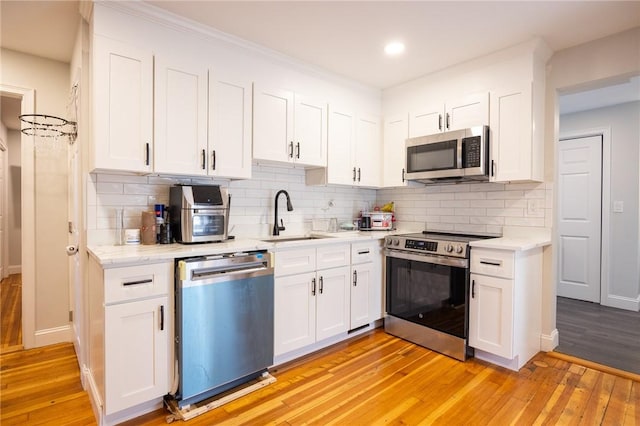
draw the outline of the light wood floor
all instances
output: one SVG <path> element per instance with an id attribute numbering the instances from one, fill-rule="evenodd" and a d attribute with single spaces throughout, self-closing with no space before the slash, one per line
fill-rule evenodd
<path id="1" fill-rule="evenodd" d="M 380 329 L 354 341 L 337 345 L 316 355 L 292 363 L 272 372 L 278 381 L 252 394 L 189 421 L 189 425 L 238 424 L 256 425 L 267 424 L 293 425 L 308 424 L 331 425 L 366 425 L 385 424 L 408 425 L 431 424 L 461 425 L 554 424 L 640 425 L 640 382 L 597 371 L 541 353 L 517 373 L 473 359 L 463 363 L 391 336 Z M 165 412 L 160 410 L 127 423 L 131 425 L 165 425 Z"/>
<path id="2" fill-rule="evenodd" d="M 11 274 L 0 282 L 0 354 L 22 349 L 22 329 L 21 325 L 22 317 L 22 287 L 21 274 Z"/>
<path id="3" fill-rule="evenodd" d="M 189 421 L 185 425 L 251 425 L 274 424 L 287 425 L 318 424 L 355 425 L 396 424 L 497 425 L 518 424 L 640 425 L 640 382 L 597 371 L 541 353 L 517 373 L 473 359 L 463 363 L 388 335 L 380 329 L 352 341 L 342 343 L 274 370 L 277 382 L 259 391 Z M 0 425 L 95 425 L 87 393 L 81 390 L 79 371 L 72 344 L 61 344 L 0 355 Z M 128 422 L 129 425 L 164 425 L 166 413 L 160 410 Z"/>

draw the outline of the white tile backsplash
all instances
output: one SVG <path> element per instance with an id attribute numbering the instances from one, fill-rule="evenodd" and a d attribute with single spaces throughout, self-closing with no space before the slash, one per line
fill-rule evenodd
<path id="1" fill-rule="evenodd" d="M 466 183 L 455 185 L 446 184 L 417 187 L 382 189 L 377 191 L 377 199 L 380 204 L 394 200 L 398 227 L 422 225 L 422 228 L 436 231 L 502 234 L 503 226 L 530 228 L 550 228 L 552 223 L 551 210 L 553 197 L 552 184 L 538 183 Z M 535 211 L 528 211 L 528 200 L 534 200 Z"/>
<path id="2" fill-rule="evenodd" d="M 195 183 L 217 184 L 228 188 L 232 196 L 229 229 L 231 234 L 240 237 L 256 237 L 269 235 L 273 226 L 274 195 L 280 188 L 289 191 L 294 210 L 287 213 L 283 196 L 279 201 L 279 218 L 283 219 L 286 229 L 285 234 L 293 235 L 311 231 L 311 219 L 337 217 L 339 221 L 352 220 L 364 206 L 395 201 L 395 214 L 398 228 L 415 230 L 426 229 L 450 232 L 501 233 L 503 226 L 530 228 L 550 228 L 552 224 L 552 185 L 543 183 L 474 183 L 416 186 L 375 190 L 350 187 L 324 186 L 306 186 L 304 169 L 261 165 L 253 165 L 253 179 L 233 181 L 198 178 L 120 175 L 116 174 L 90 174 L 87 183 L 87 216 L 88 240 L 90 244 L 111 244 L 114 240 L 115 209 L 125 209 L 125 228 L 140 228 L 142 211 L 152 211 L 156 203 L 169 204 L 169 187 L 176 183 Z M 535 200 L 533 212 L 528 200 Z"/>

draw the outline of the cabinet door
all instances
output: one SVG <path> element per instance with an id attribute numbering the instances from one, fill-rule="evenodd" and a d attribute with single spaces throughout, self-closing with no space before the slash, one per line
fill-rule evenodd
<path id="1" fill-rule="evenodd" d="M 155 67 L 155 126 L 154 171 L 164 173 L 198 175 L 207 175 L 207 106 L 208 96 L 207 67 L 187 58 L 175 58 L 157 57 Z"/>
<path id="2" fill-rule="evenodd" d="M 356 147 L 354 155 L 356 160 L 357 171 L 356 176 L 356 183 L 363 186 L 379 187 L 382 183 L 382 170 L 381 153 L 382 149 L 381 142 L 381 127 L 379 118 L 372 116 L 359 116 L 356 122 Z"/>
<path id="3" fill-rule="evenodd" d="M 438 102 L 431 105 L 428 105 L 421 109 L 410 113 L 409 118 L 409 137 L 416 137 L 434 134 L 444 131 L 444 102 Z"/>
<path id="4" fill-rule="evenodd" d="M 259 160 L 277 161 L 282 162 L 293 161 L 295 149 L 293 139 L 294 97 L 292 92 L 276 89 L 266 88 L 254 83 L 253 146 L 253 158 Z"/>
<path id="5" fill-rule="evenodd" d="M 507 181 L 528 180 L 532 179 L 532 158 L 534 154 L 532 150 L 532 103 L 531 84 L 526 84 L 518 87 L 501 89 L 491 93 L 491 116 L 490 125 L 491 133 L 492 181 Z"/>
<path id="6" fill-rule="evenodd" d="M 350 273 L 350 267 L 343 267 L 324 270 L 317 272 L 318 280 L 318 288 L 316 300 L 316 337 L 317 341 L 348 331 L 349 327 Z"/>
<path id="7" fill-rule="evenodd" d="M 489 124 L 489 93 L 480 93 L 465 96 L 460 98 L 447 101 L 446 106 L 446 110 L 444 122 L 446 131 L 458 130 L 476 126 Z"/>
<path id="8" fill-rule="evenodd" d="M 92 169 L 105 169 L 138 172 L 151 172 L 151 151 L 153 143 L 153 54 L 149 51 L 96 35 L 93 41 L 93 135 Z"/>
<path id="9" fill-rule="evenodd" d="M 294 162 L 305 165 L 323 167 L 327 167 L 327 105 L 325 101 L 297 95 L 295 97 L 295 110 L 294 117 L 295 123 L 294 154 Z"/>
<path id="10" fill-rule="evenodd" d="M 469 346 L 509 359 L 514 358 L 513 347 L 513 322 L 514 318 L 513 307 L 513 280 L 475 274 L 471 274 L 471 294 L 469 310 Z"/>
<path id="11" fill-rule="evenodd" d="M 274 333 L 274 352 L 276 356 L 316 342 L 316 296 L 318 289 L 315 272 L 275 278 Z"/>
<path id="12" fill-rule="evenodd" d="M 355 143 L 355 116 L 352 110 L 329 105 L 328 132 L 328 154 L 327 183 L 332 184 L 353 184 L 355 180 L 355 163 L 352 158 L 352 153 Z"/>
<path id="13" fill-rule="evenodd" d="M 391 187 L 406 186 L 407 184 L 404 178 L 405 174 L 406 160 L 406 146 L 405 142 L 408 137 L 408 115 L 401 115 L 386 119 L 384 123 L 384 136 L 383 145 L 384 149 L 383 168 L 383 187 Z"/>
<path id="14" fill-rule="evenodd" d="M 250 81 L 243 81 L 219 71 L 209 70 L 209 152 L 208 175 L 229 178 L 251 178 L 252 165 L 251 148 L 251 124 L 252 86 Z"/>
<path id="15" fill-rule="evenodd" d="M 160 397 L 169 391 L 169 377 L 172 369 L 169 360 L 169 322 L 171 318 L 168 307 L 168 297 L 163 297 L 118 304 L 105 307 L 105 414 L 108 415 L 147 401 Z"/>
<path id="16" fill-rule="evenodd" d="M 369 307 L 370 296 L 369 292 L 374 279 L 374 268 L 372 263 L 364 263 L 352 267 L 351 274 L 350 299 L 350 325 L 349 329 L 354 329 L 361 326 L 369 324 L 369 319 L 370 305 Z"/>

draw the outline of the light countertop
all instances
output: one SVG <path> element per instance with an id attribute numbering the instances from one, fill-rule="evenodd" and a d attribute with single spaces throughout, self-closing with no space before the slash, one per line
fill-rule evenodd
<path id="1" fill-rule="evenodd" d="M 263 237 L 264 241 L 257 238 L 239 238 L 218 243 L 196 244 L 180 244 L 130 245 L 112 245 L 88 246 L 88 253 L 105 268 L 145 263 L 154 263 L 172 260 L 179 258 L 242 252 L 252 250 L 266 250 L 275 251 L 284 250 L 311 245 L 315 246 L 320 245 L 357 242 L 378 239 L 382 239 L 388 235 L 396 234 L 400 231 L 350 231 L 348 232 L 327 233 L 313 232 L 307 235 L 318 237 L 313 239 L 302 239 L 295 241 L 289 241 L 293 238 L 303 236 L 283 235 L 276 237 Z"/>
<path id="2" fill-rule="evenodd" d="M 503 237 L 473 241 L 469 243 L 472 248 L 482 248 L 506 250 L 519 251 L 524 251 L 540 247 L 543 247 L 551 244 L 551 238 L 550 233 L 546 230 L 542 230 L 539 232 L 526 232 L 528 233 L 510 232 L 505 227 L 505 232 Z"/>

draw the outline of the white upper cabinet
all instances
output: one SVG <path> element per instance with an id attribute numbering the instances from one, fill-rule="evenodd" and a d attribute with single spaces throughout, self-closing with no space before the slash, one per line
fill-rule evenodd
<path id="1" fill-rule="evenodd" d="M 382 185 L 381 142 L 381 129 L 379 118 L 371 115 L 357 114 L 351 109 L 329 105 L 328 132 L 328 156 L 327 167 L 322 169 L 307 170 L 306 181 L 309 185 L 339 184 L 346 185 L 357 185 L 373 187 L 378 187 Z"/>
<path id="2" fill-rule="evenodd" d="M 209 144 L 208 175 L 231 178 L 246 179 L 251 177 L 252 164 L 251 149 L 251 118 L 252 96 L 252 83 L 247 80 L 241 80 L 218 70 L 209 70 Z"/>
<path id="3" fill-rule="evenodd" d="M 362 115 L 356 119 L 356 140 L 355 149 L 352 154 L 356 171 L 356 183 L 363 186 L 378 187 L 382 186 L 381 141 L 381 124 L 379 118 L 369 115 L 364 116 Z"/>
<path id="4" fill-rule="evenodd" d="M 308 166 L 325 167 L 327 163 L 327 106 L 323 101 L 302 96 L 286 90 L 267 88 L 255 83 L 254 88 L 253 143 L 253 159 L 260 160 L 294 163 Z"/>
<path id="5" fill-rule="evenodd" d="M 534 109 L 534 98 L 536 85 L 528 82 L 512 87 L 505 87 L 491 92 L 491 117 L 490 121 L 491 141 L 491 180 L 496 182 L 509 181 L 543 181 L 543 142 L 541 127 L 543 113 Z"/>
<path id="6" fill-rule="evenodd" d="M 156 56 L 155 71 L 155 129 L 154 168 L 156 172 L 173 174 L 206 175 L 207 145 L 207 98 L 208 86 L 206 66 L 188 58 Z"/>
<path id="7" fill-rule="evenodd" d="M 355 124 L 356 118 L 352 110 L 337 108 L 329 105 L 329 124 L 328 122 L 329 142 L 327 176 L 327 183 L 349 184 L 353 184 L 356 179 L 352 170 L 354 166 L 352 158 L 352 151 L 355 144 Z"/>
<path id="8" fill-rule="evenodd" d="M 408 115 L 404 114 L 385 119 L 384 125 L 384 133 L 383 150 L 384 154 L 383 167 L 384 171 L 383 178 L 383 187 L 391 187 L 406 186 L 405 176 L 406 158 L 406 140 L 408 137 Z"/>
<path id="9" fill-rule="evenodd" d="M 459 98 L 451 99 L 444 102 L 436 102 L 425 106 L 410 113 L 409 122 L 409 137 L 415 137 L 467 128 L 472 126 L 485 125 L 489 124 L 489 96 L 487 92 L 483 92 L 475 94 L 463 96 Z"/>
<path id="10" fill-rule="evenodd" d="M 90 170 L 100 169 L 139 172 L 152 172 L 151 160 L 153 144 L 153 53 L 147 50 L 96 35 L 93 40 L 93 84 L 92 88 L 93 108 L 93 138 Z"/>

